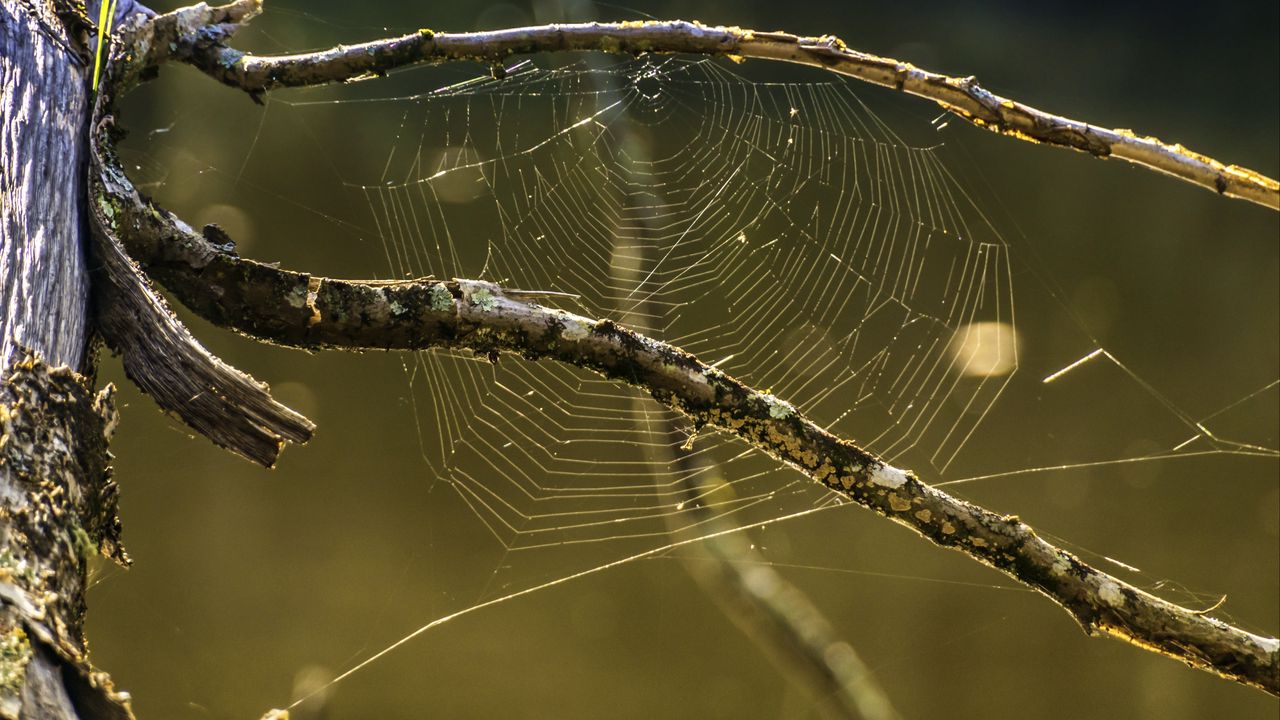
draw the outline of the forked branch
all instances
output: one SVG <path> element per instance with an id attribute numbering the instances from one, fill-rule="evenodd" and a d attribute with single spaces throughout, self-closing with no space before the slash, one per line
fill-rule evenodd
<path id="1" fill-rule="evenodd" d="M 1280 210 L 1280 182 L 1245 167 L 1227 164 L 1174 143 L 1122 129 L 1109 129 L 1046 112 L 985 90 L 974 77 L 953 77 L 918 68 L 910 63 L 856 51 L 834 36 L 801 36 L 783 32 L 766 32 L 676 20 L 599 23 L 556 24 L 482 32 L 450 33 L 423 29 L 413 34 L 302 54 L 256 57 L 216 43 L 187 44 L 176 55 L 224 83 L 256 95 L 273 89 L 341 82 L 386 73 L 399 67 L 463 60 L 485 63 L 500 68 L 510 55 L 566 51 L 599 51 L 619 54 L 678 53 L 785 61 L 815 67 L 935 101 L 945 110 L 977 126 L 1018 139 L 1086 152 L 1098 158 L 1116 158 L 1167 174 L 1221 194 Z M 259 9 L 262 0 L 238 0 L 231 4 L 249 15 Z"/>

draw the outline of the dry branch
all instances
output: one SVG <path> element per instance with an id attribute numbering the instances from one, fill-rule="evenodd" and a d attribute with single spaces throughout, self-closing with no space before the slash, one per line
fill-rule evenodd
<path id="1" fill-rule="evenodd" d="M 274 400 L 265 385 L 214 356 L 192 335 L 117 242 L 104 230 L 110 208 L 95 204 L 89 211 L 93 231 L 92 256 L 97 266 L 92 284 L 96 326 L 108 346 L 120 354 L 125 373 L 164 410 L 175 414 L 218 445 L 268 467 L 274 464 L 285 442 L 306 443 L 315 428 L 311 421 Z"/>
<path id="2" fill-rule="evenodd" d="M 274 400 L 265 385 L 214 356 L 190 333 L 106 228 L 113 222 L 111 205 L 92 201 L 88 209 L 92 237 L 91 252 L 96 268 L 92 285 L 96 326 L 106 343 L 121 356 L 126 374 L 163 409 L 175 415 L 220 446 L 266 466 L 273 465 L 286 441 L 301 443 L 308 441 L 315 426 L 306 418 Z M 202 36 L 207 40 L 218 40 L 234 31 L 235 12 L 203 14 Z M 101 91 L 95 99 L 94 116 L 101 114 L 111 95 Z M 141 13 L 128 18 L 137 27 L 151 16 Z M 183 26 L 184 31 L 194 32 L 194 26 Z M 139 68 L 137 63 L 119 67 Z"/>
<path id="3" fill-rule="evenodd" d="M 937 102 L 943 109 L 975 125 L 1013 138 L 1083 151 L 1100 158 L 1116 158 L 1167 174 L 1229 197 L 1240 198 L 1280 211 L 1280 182 L 1245 167 L 1225 164 L 1201 153 L 1128 130 L 1106 128 L 1049 113 L 987 91 L 972 77 L 953 77 L 921 69 L 909 63 L 853 50 L 836 36 L 800 36 L 784 32 L 762 32 L 736 27 L 714 26 L 678 21 L 557 24 L 481 32 L 449 33 L 423 29 L 413 34 L 296 55 L 255 56 L 215 43 L 188 43 L 175 54 L 224 83 L 256 95 L 276 88 L 315 85 L 367 77 L 410 65 L 469 60 L 501 67 L 510 55 L 566 51 L 598 51 L 621 54 L 678 53 L 785 61 L 824 69 Z M 247 18 L 257 11 L 262 0 L 238 0 L 229 6 Z"/>
<path id="4" fill-rule="evenodd" d="M 109 117 L 97 121 L 91 145 L 90 191 L 106 222 L 102 229 L 192 310 L 214 323 L 272 343 L 307 349 L 441 349 L 467 351 L 496 360 L 503 353 L 570 364 L 645 390 L 658 401 L 687 415 L 696 425 L 725 431 L 858 503 L 912 529 L 941 546 L 956 549 L 1044 593 L 1068 611 L 1088 633 L 1110 635 L 1274 694 L 1280 694 L 1280 641 L 1248 633 L 1199 612 L 1171 604 L 1092 567 L 1046 541 L 1016 517 L 997 514 L 951 496 L 919 480 L 913 473 L 892 467 L 850 441 L 827 432 L 784 401 L 751 388 L 673 346 L 643 336 L 613 323 L 541 306 L 492 283 L 474 280 L 344 281 L 281 269 L 239 258 L 216 225 L 200 233 L 139 195 L 115 158 Z M 122 62 L 110 84 L 123 89 L 142 69 Z M 145 37 L 140 47 L 162 47 Z"/>

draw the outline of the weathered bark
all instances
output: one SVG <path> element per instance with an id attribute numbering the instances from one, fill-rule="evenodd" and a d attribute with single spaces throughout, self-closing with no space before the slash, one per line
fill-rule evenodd
<path id="1" fill-rule="evenodd" d="M 89 664 L 83 630 L 86 567 L 89 556 L 99 552 L 126 561 L 119 539 L 115 483 L 111 481 L 106 447 L 116 419 L 110 386 L 95 396 L 86 378 L 65 367 L 52 368 L 35 358 L 8 366 L 0 391 L 0 633 L 0 717 L 49 718 L 132 718 L 127 696 L 115 692 L 107 675 L 95 672 Z"/>
<path id="2" fill-rule="evenodd" d="M 3 109 L 0 179 L 0 368 L 22 359 L 23 347 L 39 351 L 50 364 L 82 369 L 88 335 L 88 275 L 83 248 L 83 193 L 75 191 L 82 186 L 88 105 L 84 59 L 74 52 L 61 22 L 46 3 L 6 1 L 0 9 L 0 105 Z"/>
<path id="3" fill-rule="evenodd" d="M 88 115 L 87 65 L 82 27 L 59 15 L 54 3 L 44 0 L 6 0 L 0 7 L 0 214 L 0 718 L 132 718 L 127 696 L 114 692 L 108 678 L 90 667 L 83 635 L 85 575 L 88 556 L 99 551 L 124 562 L 115 507 L 116 488 L 109 476 L 107 442 L 115 421 L 111 388 L 93 394 L 90 342 L 89 281 L 84 244 L 84 153 Z"/>

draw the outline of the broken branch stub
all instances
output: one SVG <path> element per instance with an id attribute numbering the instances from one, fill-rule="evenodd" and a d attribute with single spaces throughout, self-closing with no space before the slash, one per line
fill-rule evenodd
<path id="1" fill-rule="evenodd" d="M 96 269 L 92 285 L 96 325 L 108 346 L 121 355 L 126 374 L 163 409 L 179 418 L 216 444 L 265 466 L 273 465 L 286 442 L 306 443 L 315 426 L 303 416 L 274 400 L 266 385 L 215 357 L 191 333 L 172 311 L 122 245 L 122 238 L 137 231 L 125 222 L 125 215 L 116 204 L 123 188 L 115 186 L 129 182 L 118 172 L 118 165 L 105 166 L 99 161 L 102 153 L 115 153 L 111 144 L 113 95 L 138 80 L 136 74 L 127 78 L 120 71 L 125 69 L 142 72 L 146 66 L 133 62 L 120 62 L 123 51 L 117 50 L 107 59 L 104 80 L 95 99 L 88 187 L 92 255 Z M 139 38 L 156 39 L 148 30 L 153 22 L 135 22 L 125 28 L 125 41 L 120 45 L 141 50 L 152 47 L 147 41 L 140 46 L 134 43 Z M 227 36 L 236 26 L 226 20 L 226 13 L 207 12 L 187 22 L 187 27 L 199 27 L 199 21 L 222 21 L 215 37 Z M 104 171 L 104 167 L 117 167 L 117 172 Z"/>

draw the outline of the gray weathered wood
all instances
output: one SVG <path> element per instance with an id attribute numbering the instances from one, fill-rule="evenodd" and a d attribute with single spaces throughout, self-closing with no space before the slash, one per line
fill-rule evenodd
<path id="1" fill-rule="evenodd" d="M 89 274 L 85 253 L 84 182 L 89 93 L 83 39 L 72 36 L 51 0 L 4 0 L 0 5 L 0 438 L 0 718 L 131 718 L 127 697 L 115 694 L 108 678 L 90 668 L 82 630 L 87 555 L 100 549 L 124 559 L 116 538 L 115 490 L 107 465 L 106 441 L 114 422 L 110 389 L 96 396 L 91 388 Z"/>
<path id="2" fill-rule="evenodd" d="M 0 368 L 20 359 L 24 347 L 42 355 L 51 364 L 84 369 L 88 319 L 88 277 L 84 249 L 84 194 L 75 190 L 82 186 L 88 95 L 85 88 L 87 64 L 75 54 L 57 16 L 46 3 L 5 0 L 0 8 L 0 148 Z"/>

